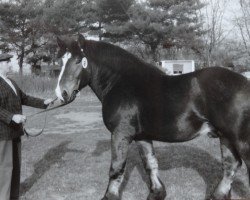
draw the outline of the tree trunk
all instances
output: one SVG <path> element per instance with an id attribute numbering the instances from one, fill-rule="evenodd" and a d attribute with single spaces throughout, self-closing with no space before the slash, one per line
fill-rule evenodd
<path id="1" fill-rule="evenodd" d="M 211 56 L 210 51 L 207 55 L 207 63 L 206 61 L 207 67 L 211 67 Z"/>
<path id="2" fill-rule="evenodd" d="M 102 22 L 101 21 L 97 22 L 100 24 L 98 24 L 99 34 L 99 41 L 103 40 L 102 39 L 102 31 L 101 33 L 102 29 L 101 31 L 102 26 Z"/>
<path id="3" fill-rule="evenodd" d="M 153 62 L 155 62 L 155 64 L 158 60 L 157 51 L 157 47 L 153 46 L 149 47 L 151 48 L 151 53 Z"/>
<path id="4" fill-rule="evenodd" d="M 23 73 L 23 66 L 25 51 L 23 46 L 21 49 L 21 54 L 19 56 L 19 73 L 22 77 Z"/>

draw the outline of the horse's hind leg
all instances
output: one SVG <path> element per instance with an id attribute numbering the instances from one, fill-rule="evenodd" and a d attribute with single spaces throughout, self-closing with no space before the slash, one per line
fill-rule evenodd
<path id="1" fill-rule="evenodd" d="M 238 154 L 235 149 L 229 141 L 225 138 L 220 138 L 220 144 L 222 156 L 223 173 L 223 177 L 222 179 L 215 190 L 214 194 L 213 195 L 213 199 L 229 199 L 231 194 L 230 195 L 231 189 L 231 185 L 233 181 L 235 174 L 238 168 L 241 166 L 242 162 Z"/>
<path id="2" fill-rule="evenodd" d="M 128 130 L 124 131 L 116 129 L 117 130 L 112 133 L 111 148 L 111 165 L 109 175 L 109 182 L 107 190 L 103 199 L 101 200 L 119 200 L 120 198 L 120 189 L 124 176 L 125 167 L 127 158 L 127 154 L 129 146 L 132 141 L 132 136 L 128 134 Z"/>
<path id="3" fill-rule="evenodd" d="M 150 193 L 147 199 L 148 200 L 164 200 L 166 195 L 166 191 L 164 186 L 160 179 L 159 180 L 158 167 L 158 163 L 156 158 L 155 155 L 152 143 L 152 141 L 148 140 L 142 140 L 136 142 L 139 148 L 141 157 L 143 161 L 144 166 L 148 175 L 149 175 L 150 179 Z"/>
<path id="4" fill-rule="evenodd" d="M 246 165 L 248 173 L 249 183 L 249 187 L 250 185 L 250 138 L 244 138 L 244 142 L 243 139 L 241 143 L 240 141 L 238 144 L 239 151 L 242 159 Z"/>

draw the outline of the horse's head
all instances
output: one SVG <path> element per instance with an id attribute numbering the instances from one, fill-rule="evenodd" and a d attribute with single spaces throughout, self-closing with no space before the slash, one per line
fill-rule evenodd
<path id="1" fill-rule="evenodd" d="M 58 52 L 57 57 L 63 59 L 63 64 L 60 75 L 59 75 L 57 87 L 55 91 L 58 98 L 64 102 L 67 103 L 74 100 L 77 92 L 88 84 L 90 79 L 90 74 L 87 68 L 88 68 L 88 63 L 87 59 L 85 55 L 82 51 L 79 45 L 78 41 L 72 38 L 61 37 L 57 37 L 57 42 L 59 47 L 59 51 Z"/>

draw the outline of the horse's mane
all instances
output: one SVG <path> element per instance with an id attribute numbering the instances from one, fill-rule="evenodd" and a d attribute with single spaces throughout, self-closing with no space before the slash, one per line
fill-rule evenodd
<path id="1" fill-rule="evenodd" d="M 140 73 L 143 71 L 145 72 L 156 73 L 164 74 L 165 73 L 153 65 L 145 62 L 139 58 L 127 51 L 115 45 L 106 42 L 100 41 L 86 40 L 85 43 L 84 49 L 87 56 L 91 58 L 104 67 L 109 67 L 113 72 L 124 73 L 128 73 L 132 70 L 134 74 L 135 73 L 137 72 Z"/>

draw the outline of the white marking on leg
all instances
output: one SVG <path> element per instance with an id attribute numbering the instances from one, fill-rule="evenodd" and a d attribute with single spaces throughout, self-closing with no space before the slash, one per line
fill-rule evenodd
<path id="1" fill-rule="evenodd" d="M 223 178 L 216 189 L 216 192 L 214 193 L 220 194 L 227 195 L 231 188 L 231 185 L 233 181 L 232 179 L 227 177 L 223 177 Z"/>
<path id="2" fill-rule="evenodd" d="M 233 154 L 231 149 L 229 148 L 231 147 L 226 146 L 226 143 L 228 143 L 228 141 L 221 139 L 221 150 L 222 154 L 223 172 L 223 178 L 217 187 L 215 191 L 215 195 L 214 196 L 218 198 L 223 198 L 221 197 L 227 196 L 230 191 L 232 182 L 233 182 L 235 174 L 240 165 L 240 163 L 237 159 Z"/>
<path id="3" fill-rule="evenodd" d="M 116 179 L 114 181 L 113 179 L 109 186 L 109 193 L 116 195 L 114 196 L 119 196 L 119 190 L 122 182 L 124 178 L 124 175 L 123 174 L 121 175 Z"/>
<path id="4" fill-rule="evenodd" d="M 210 131 L 211 133 L 211 129 L 208 123 L 206 122 L 204 123 L 203 123 L 199 131 L 198 132 L 199 135 L 207 135 Z"/>
<path id="5" fill-rule="evenodd" d="M 162 187 L 158 177 L 159 176 L 158 169 L 154 169 L 153 171 L 152 169 L 151 175 L 152 185 L 152 189 L 160 189 Z"/>
<path id="6" fill-rule="evenodd" d="M 64 99 L 63 100 L 61 89 L 59 84 L 65 70 L 65 67 L 68 60 L 71 56 L 71 55 L 70 53 L 66 53 L 63 57 L 62 59 L 63 61 L 63 65 L 60 73 L 59 76 L 56 89 L 55 90 L 56 95 L 59 99 L 63 101 Z"/>
<path id="7" fill-rule="evenodd" d="M 147 155 L 148 159 L 148 165 L 150 166 L 147 166 L 151 169 L 150 176 L 152 183 L 152 189 L 160 189 L 162 186 L 159 180 L 158 175 L 159 177 L 158 167 L 158 163 L 155 157 L 155 156 L 150 153 L 150 154 Z"/>

